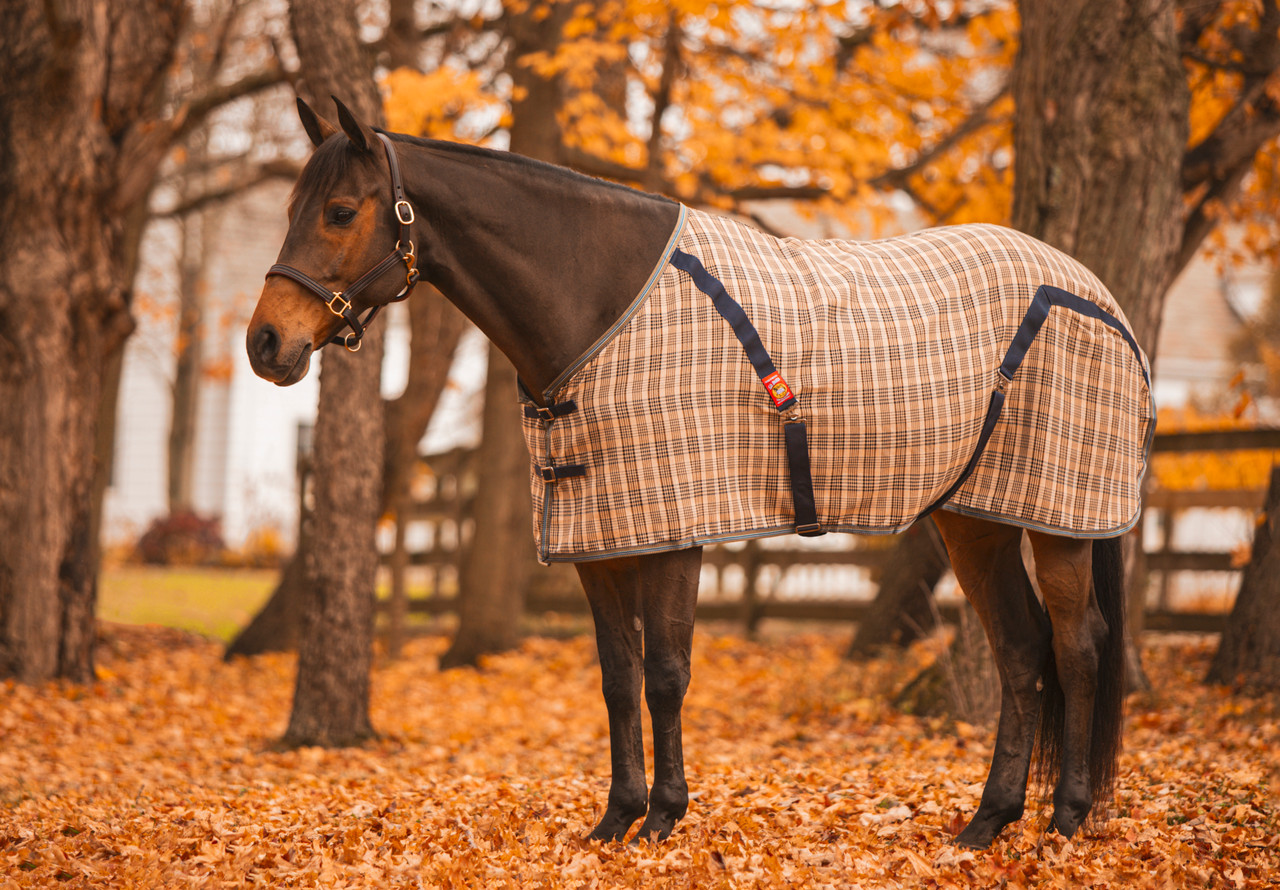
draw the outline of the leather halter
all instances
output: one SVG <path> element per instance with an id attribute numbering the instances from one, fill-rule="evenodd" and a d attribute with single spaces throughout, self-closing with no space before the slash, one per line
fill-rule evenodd
<path id="1" fill-rule="evenodd" d="M 389 254 L 342 291 L 331 291 L 310 276 L 295 267 L 282 263 L 272 264 L 266 276 L 279 275 L 288 278 L 300 284 L 323 301 L 330 312 L 344 320 L 352 329 L 350 333 L 332 338 L 327 342 L 341 344 L 350 352 L 358 351 L 366 329 L 386 303 L 396 302 L 408 298 L 420 276 L 416 264 L 415 248 L 411 238 L 411 226 L 415 220 L 414 210 L 406 198 L 396 154 L 391 140 L 381 132 L 374 133 L 382 143 L 388 160 L 393 196 L 393 211 L 399 229 L 397 242 Z M 372 306 L 361 320 L 353 307 L 354 298 L 387 271 L 401 262 L 406 267 L 406 284 L 397 294 L 385 303 Z"/>

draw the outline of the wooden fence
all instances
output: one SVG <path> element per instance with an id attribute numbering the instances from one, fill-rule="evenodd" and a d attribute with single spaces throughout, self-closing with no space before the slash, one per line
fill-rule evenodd
<path id="1" fill-rule="evenodd" d="M 828 622 L 860 620 L 874 595 L 874 580 L 895 538 L 829 535 L 815 540 L 789 536 L 706 547 L 698 614 L 701 619 L 741 621 L 749 630 L 766 618 Z M 471 535 L 471 502 L 476 489 L 475 452 L 458 450 L 424 459 L 428 470 L 398 510 L 403 520 L 383 537 L 383 563 L 390 578 L 391 597 L 382 604 L 394 628 L 400 628 L 408 613 L 437 615 L 453 611 L 462 552 Z M 1145 556 L 1156 594 L 1146 615 L 1146 629 L 1212 632 L 1222 627 L 1225 614 L 1179 611 L 1170 602 L 1171 579 L 1181 572 L 1239 572 L 1229 552 L 1175 550 L 1173 532 L 1178 515 L 1188 510 L 1205 508 L 1260 509 L 1266 493 L 1261 489 L 1202 491 L 1171 491 L 1152 488 L 1145 497 L 1148 521 L 1155 522 L 1159 544 Z M 1157 435 L 1152 445 L 1155 453 L 1280 449 L 1279 429 Z M 534 570 L 525 606 L 528 613 L 586 614 L 588 608 L 571 567 L 561 565 Z M 944 618 L 953 613 L 956 602 L 940 601 Z M 534 560 L 532 544 L 526 551 L 507 557 Z"/>

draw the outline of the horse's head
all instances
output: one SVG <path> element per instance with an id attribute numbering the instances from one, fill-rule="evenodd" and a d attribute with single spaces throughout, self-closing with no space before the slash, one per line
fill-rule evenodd
<path id="1" fill-rule="evenodd" d="M 289 207 L 289 228 L 276 264 L 271 268 L 247 330 L 246 347 L 252 368 L 259 376 L 282 386 L 298 382 L 308 371 L 311 353 L 331 341 L 356 351 L 365 327 L 383 305 L 407 296 L 418 276 L 410 230 L 415 215 L 403 192 L 394 149 L 387 138 L 359 122 L 343 104 L 337 102 L 340 130 L 320 117 L 299 98 L 298 109 L 305 129 L 316 148 L 295 185 Z M 358 313 L 370 310 L 362 320 Z"/>

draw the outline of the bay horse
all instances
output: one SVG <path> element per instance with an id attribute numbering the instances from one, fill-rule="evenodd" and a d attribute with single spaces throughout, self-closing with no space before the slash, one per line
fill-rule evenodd
<path id="1" fill-rule="evenodd" d="M 724 268 L 712 274 L 695 255 L 671 246 L 689 211 L 669 200 L 507 153 L 373 130 L 337 102 L 338 127 L 298 100 L 301 120 L 315 148 L 292 193 L 287 236 L 248 327 L 246 345 L 253 371 L 278 385 L 291 385 L 306 375 L 312 353 L 332 341 L 354 350 L 379 307 L 407 296 L 420 275 L 452 300 L 513 362 L 522 381 L 526 432 L 539 437 L 576 407 L 553 399 L 558 387 L 614 336 L 667 260 L 711 299 L 745 350 L 774 405 L 742 410 L 787 430 L 787 457 L 769 460 L 794 498 L 795 519 L 751 534 L 828 530 L 892 531 L 928 512 L 938 524 L 959 585 L 982 621 L 999 669 L 1001 706 L 992 761 L 978 809 L 955 843 L 981 849 L 1023 813 L 1033 753 L 1039 778 L 1054 789 L 1051 828 L 1068 837 L 1113 794 L 1121 733 L 1123 660 L 1123 586 L 1119 534 L 1133 524 L 1070 533 L 947 501 L 970 473 L 1002 460 L 978 461 L 992 430 L 1013 371 L 1005 367 L 1051 310 L 1103 322 L 1126 339 L 1144 376 L 1147 367 L 1118 312 L 1042 286 L 1015 337 L 1004 364 L 985 368 L 980 397 L 987 413 L 965 407 L 963 449 L 975 451 L 967 466 L 942 468 L 925 499 L 881 528 L 826 519 L 809 477 L 803 420 L 794 409 L 795 393 L 769 362 L 769 307 L 753 309 L 760 333 L 739 307 L 754 279 L 750 273 L 728 293 Z M 642 817 L 635 839 L 665 839 L 686 812 L 689 798 L 682 753 L 681 707 L 690 678 L 690 653 L 703 538 L 588 553 L 553 548 L 544 527 L 539 556 L 574 561 L 594 617 L 610 735 L 612 777 L 605 811 L 589 838 L 622 841 Z M 586 471 L 534 455 L 535 493 L 572 483 Z M 1013 330 L 988 331 L 969 314 L 954 325 L 963 343 L 989 344 Z M 654 779 L 646 789 L 641 713 L 642 690 L 653 722 Z M 1025 529 L 1033 551 L 1042 605 L 1024 567 L 1019 544 Z M 658 478 L 653 510 L 682 495 Z M 915 347 L 953 369 L 954 348 Z M 1087 416 L 1073 421 L 1092 438 L 1103 424 Z M 923 242 L 888 240 L 876 257 Z M 615 390 L 625 386 L 616 369 L 604 373 Z M 1088 478 L 1068 486 L 1067 494 L 1095 485 Z M 991 227 L 985 235 L 1008 239 L 1017 234 Z M 1032 425 L 1051 428 L 1062 419 L 1046 416 Z M 862 398 L 865 411 L 878 411 L 876 398 Z M 629 440 L 606 445 L 628 454 Z M 946 287 L 928 297 L 945 303 Z M 543 521 L 555 511 L 542 502 Z M 808 249 L 788 240 L 787 251 Z"/>

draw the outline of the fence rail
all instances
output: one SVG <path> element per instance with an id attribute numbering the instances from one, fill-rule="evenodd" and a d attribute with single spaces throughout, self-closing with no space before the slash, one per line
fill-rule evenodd
<path id="1" fill-rule="evenodd" d="M 791 537 L 704 549 L 704 587 L 710 589 L 699 598 L 698 615 L 703 620 L 741 621 L 750 626 L 765 618 L 829 622 L 856 622 L 865 615 L 871 598 L 816 590 L 790 591 L 784 599 L 773 595 L 781 583 L 800 570 L 819 575 L 844 568 L 856 570 L 872 581 L 891 549 L 891 539 L 841 536 L 842 546 L 814 546 L 810 540 Z M 406 614 L 439 615 L 454 611 L 460 560 L 470 529 L 476 472 L 474 452 L 458 450 L 424 459 L 428 467 L 421 489 L 399 506 L 402 520 L 385 539 L 383 561 L 391 573 L 392 600 L 384 606 L 397 624 Z M 1174 518 L 1183 511 L 1208 508 L 1259 510 L 1266 491 L 1254 488 L 1211 491 L 1148 490 L 1144 506 L 1156 512 L 1160 545 L 1146 554 L 1148 571 L 1159 576 L 1157 604 L 1146 613 L 1145 626 L 1150 630 L 1217 632 L 1225 625 L 1226 614 L 1180 611 L 1169 606 L 1170 578 L 1183 572 L 1239 572 L 1230 552 L 1176 550 L 1173 545 Z M 1157 453 L 1280 449 L 1280 429 L 1157 434 L 1152 450 Z M 534 573 L 534 586 L 526 600 L 527 613 L 587 613 L 587 604 L 571 571 L 560 565 L 556 571 Z M 427 595 L 409 597 L 406 577 L 411 570 L 422 576 Z M 956 603 L 939 603 L 943 619 L 954 619 Z M 735 594 L 725 592 L 727 578 L 737 578 L 741 589 Z"/>

